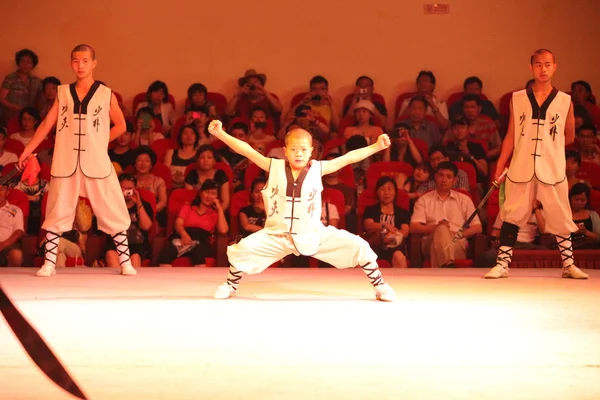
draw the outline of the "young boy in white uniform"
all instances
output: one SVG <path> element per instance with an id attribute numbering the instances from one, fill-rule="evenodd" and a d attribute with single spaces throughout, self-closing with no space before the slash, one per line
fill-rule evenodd
<path id="1" fill-rule="evenodd" d="M 52 178 L 49 190 L 46 217 L 42 227 L 46 231 L 45 262 L 36 275 L 48 277 L 55 273 L 58 242 L 61 234 L 72 229 L 79 196 L 87 197 L 97 218 L 99 229 L 111 235 L 115 243 L 123 275 L 135 275 L 136 271 L 131 265 L 126 232 L 131 222 L 122 192 L 115 172 L 107 153 L 108 143 L 126 131 L 125 119 L 115 96 L 110 89 L 93 79 L 92 74 L 97 62 L 94 49 L 87 45 L 79 45 L 71 52 L 71 66 L 77 77 L 76 83 L 59 86 L 57 99 L 19 159 L 19 167 L 23 167 L 28 157 L 46 137 L 52 128 L 56 124 L 56 139 L 51 172 Z M 111 120 L 115 125 L 110 128 Z"/>
<path id="2" fill-rule="evenodd" d="M 508 158 L 512 155 L 512 159 L 506 179 L 506 199 L 501 210 L 503 222 L 500 232 L 498 254 L 495 266 L 484 277 L 492 279 L 508 277 L 513 248 L 516 243 L 519 227 L 525 224 L 531 215 L 533 200 L 536 199 L 543 204 L 543 216 L 546 222 L 545 232 L 555 234 L 563 263 L 562 278 L 587 279 L 587 275 L 574 265 L 571 234 L 579 229 L 573 222 L 568 195 L 568 184 L 565 171 L 565 144 L 573 143 L 575 135 L 575 125 L 573 107 L 570 96 L 552 87 L 551 79 L 556 69 L 555 57 L 551 51 L 544 49 L 539 49 L 531 56 L 530 65 L 535 81 L 532 88 L 513 93 L 511 104 L 511 116 L 508 131 L 503 143 L 496 169 L 495 179 L 498 180 L 505 167 Z"/>
<path id="3" fill-rule="evenodd" d="M 285 137 L 285 160 L 270 159 L 257 152 L 246 143 L 236 139 L 224 132 L 220 121 L 211 121 L 209 132 L 225 143 L 235 152 L 244 156 L 269 173 L 267 184 L 262 191 L 267 217 L 264 229 L 254 233 L 227 248 L 230 265 L 227 281 L 218 288 L 214 296 L 218 299 L 225 299 L 235 295 L 243 273 L 253 274 L 260 273 L 275 262 L 290 254 L 311 256 L 340 268 L 361 267 L 368 277 L 375 290 L 377 299 L 383 301 L 395 301 L 395 291 L 383 280 L 376 261 L 377 257 L 367 242 L 357 236 L 331 226 L 325 227 L 321 222 L 321 206 L 322 176 L 332 173 L 347 165 L 356 163 L 390 146 L 388 135 L 381 135 L 375 143 L 367 147 L 352 151 L 345 155 L 329 161 L 309 161 L 313 150 L 311 134 L 302 129 L 293 129 Z"/>

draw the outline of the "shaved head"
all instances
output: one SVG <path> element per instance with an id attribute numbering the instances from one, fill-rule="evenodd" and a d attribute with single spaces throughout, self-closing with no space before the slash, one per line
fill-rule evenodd
<path id="1" fill-rule="evenodd" d="M 79 45 L 78 45 L 73 49 L 71 53 L 71 57 L 73 57 L 74 53 L 79 52 L 89 51 L 91 56 L 91 59 L 94 60 L 96 59 L 95 54 L 95 50 L 90 46 L 86 44 L 81 44 Z"/>
<path id="2" fill-rule="evenodd" d="M 536 56 L 546 54 L 548 54 L 552 56 L 552 59 L 555 64 L 555 61 L 556 63 L 554 54 L 550 50 L 546 49 L 538 49 L 531 55 L 530 60 L 530 64 L 533 65 L 534 61 Z"/>
<path id="3" fill-rule="evenodd" d="M 303 129 L 299 128 L 297 128 L 290 130 L 286 135 L 284 140 L 285 142 L 286 147 L 287 146 L 290 139 L 293 138 L 307 138 L 310 140 L 310 144 L 312 147 L 312 135 L 307 131 Z"/>

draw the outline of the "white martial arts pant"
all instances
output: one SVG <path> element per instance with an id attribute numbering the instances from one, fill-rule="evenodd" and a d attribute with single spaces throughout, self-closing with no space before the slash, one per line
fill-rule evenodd
<path id="1" fill-rule="evenodd" d="M 97 219 L 99 229 L 111 236 L 126 231 L 131 223 L 130 217 L 114 167 L 110 176 L 99 179 L 86 177 L 78 166 L 74 174 L 67 178 L 52 177 L 49 189 L 46 210 L 46 217 L 41 229 L 58 234 L 72 230 L 79 196 L 89 198 L 93 212 Z"/>
<path id="2" fill-rule="evenodd" d="M 542 214 L 546 222 L 545 229 L 545 233 L 559 235 L 568 237 L 573 232 L 579 230 L 573 221 L 568 192 L 568 182 L 566 179 L 562 182 L 551 185 L 540 182 L 535 176 L 530 182 L 522 183 L 516 183 L 506 179 L 505 189 L 506 199 L 501 210 L 501 214 L 503 221 L 519 226 L 523 226 L 527 223 L 531 216 L 533 201 L 535 198 L 543 205 Z"/>
<path id="3" fill-rule="evenodd" d="M 229 263 L 236 269 L 248 274 L 256 274 L 262 272 L 271 265 L 290 254 L 300 255 L 293 242 L 288 236 L 271 234 L 261 230 L 246 237 L 239 242 L 228 247 L 227 252 Z M 376 264 L 377 256 L 366 241 L 359 237 L 344 230 L 339 230 L 331 226 L 323 227 L 320 245 L 317 252 L 313 257 L 341 269 L 362 266 L 372 263 Z"/>

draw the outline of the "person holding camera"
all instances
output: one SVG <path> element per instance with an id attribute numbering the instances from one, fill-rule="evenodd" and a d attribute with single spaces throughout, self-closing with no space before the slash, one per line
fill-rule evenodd
<path id="1" fill-rule="evenodd" d="M 311 133 L 312 137 L 321 141 L 324 142 L 332 138 L 330 134 L 330 128 L 324 119 L 316 116 L 309 104 L 301 103 L 295 110 L 294 114 L 289 114 L 278 134 L 278 139 L 283 140 L 288 130 L 291 125 L 296 125 Z"/>
<path id="2" fill-rule="evenodd" d="M 340 118 L 333 105 L 333 100 L 328 91 L 328 80 L 322 76 L 319 75 L 314 77 L 310 81 L 310 90 L 300 102 L 290 109 L 287 118 L 295 114 L 298 107 L 305 105 L 309 105 L 314 115 L 323 119 L 329 128 L 334 131 L 338 128 Z"/>
<path id="3" fill-rule="evenodd" d="M 256 150 L 260 153 L 264 155 L 266 154 L 266 149 L 267 145 L 276 139 L 272 131 L 270 133 L 267 118 L 265 110 L 259 107 L 255 107 L 252 111 L 250 117 L 250 131 L 247 142 Z"/>
<path id="4" fill-rule="evenodd" d="M 155 117 L 152 108 L 148 107 L 138 109 L 136 116 L 136 129 L 132 140 L 135 144 L 136 147 L 141 146 L 151 146 L 154 141 L 166 138 L 155 125 Z"/>
<path id="5" fill-rule="evenodd" d="M 346 116 L 353 115 L 356 105 L 362 100 L 367 100 L 373 103 L 375 107 L 374 114 L 381 121 L 383 126 L 386 126 L 387 114 L 385 103 L 378 101 L 373 97 L 374 89 L 374 83 L 373 79 L 367 76 L 359 76 L 356 81 L 352 101 L 344 106 L 343 115 Z"/>
<path id="6" fill-rule="evenodd" d="M 417 147 L 410 135 L 410 125 L 405 122 L 398 122 L 393 127 L 390 137 L 392 141 L 392 145 L 390 148 L 390 159 L 385 161 L 396 161 L 405 162 L 413 166 L 413 167 L 423 162 L 424 158 L 420 151 Z"/>
<path id="7" fill-rule="evenodd" d="M 131 264 L 135 267 L 140 267 L 144 258 L 149 254 L 150 248 L 148 237 L 148 233 L 152 225 L 154 214 L 151 206 L 148 202 L 143 201 L 139 193 L 136 189 L 137 183 L 137 179 L 133 175 L 124 173 L 119 176 L 119 181 L 131 221 L 130 225 L 126 232 L 129 245 Z M 118 254 L 112 240 L 106 240 L 105 251 L 105 260 L 107 267 L 119 267 L 119 262 Z"/>
<path id="8" fill-rule="evenodd" d="M 245 72 L 244 76 L 238 79 L 239 88 L 227 105 L 225 111 L 228 117 L 243 116 L 249 117 L 253 109 L 259 107 L 265 111 L 267 118 L 278 121 L 282 108 L 279 99 L 265 89 L 266 75 L 257 73 L 255 69 L 250 69 Z"/>

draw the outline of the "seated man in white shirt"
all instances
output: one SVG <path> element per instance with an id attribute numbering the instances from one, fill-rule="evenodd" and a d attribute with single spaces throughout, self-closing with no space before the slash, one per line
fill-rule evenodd
<path id="1" fill-rule="evenodd" d="M 452 243 L 452 238 L 475 210 L 475 206 L 468 195 L 452 190 L 457 178 L 458 169 L 452 162 L 444 161 L 438 165 L 435 174 L 436 189 L 420 196 L 415 204 L 410 226 L 410 233 L 423 234 L 422 248 L 424 259 L 430 259 L 432 268 L 443 267 L 455 267 L 455 259 L 467 259 L 467 239 L 482 232 L 482 227 L 478 215 L 473 219 L 461 238 Z"/>
<path id="2" fill-rule="evenodd" d="M 537 200 L 534 200 L 531 216 L 524 226 L 519 227 L 519 231 L 514 249 L 540 250 L 547 249 L 547 247 L 534 244 L 535 238 L 545 231 L 545 220 L 543 216 L 541 203 Z M 498 213 L 490 236 L 492 247 L 483 254 L 482 265 L 476 265 L 480 267 L 490 268 L 495 266 L 498 251 L 500 231 L 503 221 L 501 217 L 501 213 Z"/>
<path id="3" fill-rule="evenodd" d="M 17 267 L 21 267 L 23 257 L 20 242 L 21 237 L 24 235 L 24 219 L 23 214 L 20 208 L 14 205 L 9 204 L 7 200 L 9 189 L 7 185 L 0 185 L 0 266 Z"/>

